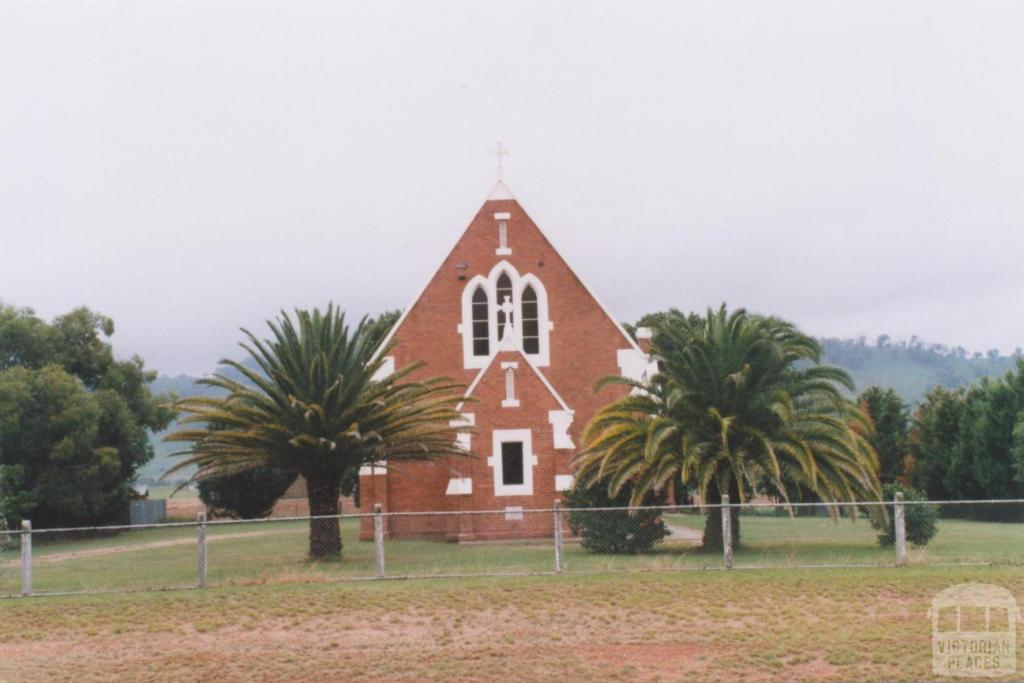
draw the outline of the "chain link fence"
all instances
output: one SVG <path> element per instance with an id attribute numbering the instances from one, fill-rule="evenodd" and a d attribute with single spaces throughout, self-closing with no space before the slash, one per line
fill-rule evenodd
<path id="1" fill-rule="evenodd" d="M 223 520 L 136 526 L 0 531 L 0 596 L 170 589 L 253 584 L 391 578 L 772 568 L 1024 564 L 1024 500 L 919 502 L 895 500 L 836 505 L 764 503 L 632 508 L 524 509 L 517 507 L 489 511 L 358 514 L 245 521 Z"/>

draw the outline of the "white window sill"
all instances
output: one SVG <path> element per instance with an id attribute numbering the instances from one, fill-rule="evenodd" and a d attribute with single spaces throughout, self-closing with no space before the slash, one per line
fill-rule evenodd
<path id="1" fill-rule="evenodd" d="M 498 485 L 495 489 L 495 496 L 533 496 L 533 490 L 532 485 Z"/>

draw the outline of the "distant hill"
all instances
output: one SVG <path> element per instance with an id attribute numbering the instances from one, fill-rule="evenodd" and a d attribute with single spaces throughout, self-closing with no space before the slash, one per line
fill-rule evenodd
<path id="1" fill-rule="evenodd" d="M 825 363 L 842 367 L 853 376 L 858 394 L 870 386 L 892 388 L 912 406 L 919 402 L 930 389 L 936 386 L 954 388 L 974 383 L 984 376 L 998 376 L 1013 368 L 1017 357 L 1000 355 L 993 351 L 983 354 L 968 354 L 964 349 L 925 344 L 913 339 L 908 342 L 893 343 L 883 336 L 874 343 L 869 343 L 864 339 L 821 339 Z M 209 390 L 196 383 L 198 378 L 186 375 L 168 376 L 162 375 L 150 386 L 155 393 L 174 393 L 180 398 L 201 395 Z M 180 445 L 161 442 L 162 433 L 151 436 L 157 456 L 140 471 L 140 478 L 157 479 L 175 462 L 170 456 Z M 226 372 L 226 368 L 220 367 L 217 372 Z M 239 376 L 233 370 L 228 375 Z"/>
<path id="2" fill-rule="evenodd" d="M 912 406 L 921 401 L 926 393 L 936 386 L 955 388 L 972 384 L 984 376 L 999 376 L 1013 368 L 1019 353 L 1014 356 L 1001 356 L 994 350 L 984 354 L 968 354 L 964 349 L 925 344 L 913 339 L 909 342 L 891 343 L 884 336 L 872 345 L 861 339 L 820 339 L 824 352 L 824 362 L 844 368 L 853 376 L 858 394 L 870 386 L 890 387 Z"/>
<path id="3" fill-rule="evenodd" d="M 163 442 L 162 437 L 168 430 L 151 435 L 150 440 L 153 445 L 155 454 L 154 458 L 141 469 L 138 478 L 142 480 L 157 480 L 172 466 L 179 460 L 170 456 L 181 448 L 182 444 Z M 210 394 L 212 390 L 202 385 L 198 384 L 199 378 L 183 374 L 173 376 L 161 375 L 149 386 L 155 394 L 175 395 L 178 399 Z M 221 366 L 217 368 L 217 372 L 236 378 L 240 377 L 238 373 L 232 369 Z M 174 479 L 187 479 L 191 472 L 182 472 L 179 477 L 175 475 Z"/>

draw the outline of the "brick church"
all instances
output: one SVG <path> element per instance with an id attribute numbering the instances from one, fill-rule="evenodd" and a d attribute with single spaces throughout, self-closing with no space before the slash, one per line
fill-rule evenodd
<path id="1" fill-rule="evenodd" d="M 522 509 L 547 508 L 574 483 L 571 463 L 581 444 L 583 429 L 601 406 L 623 395 L 624 387 L 609 387 L 595 394 L 594 383 L 606 375 L 617 374 L 639 379 L 654 373 L 648 356 L 586 287 L 500 180 L 496 187 L 421 293 L 403 314 L 384 343 L 395 342 L 385 360 L 387 370 L 424 360 L 423 376 L 446 376 L 464 384 L 467 401 L 460 405 L 461 422 L 473 427 L 472 433 L 460 435 L 462 446 L 477 457 L 395 463 L 388 467 L 365 467 L 360 471 L 361 511 L 370 512 L 378 502 L 388 512 L 500 510 L 501 515 L 408 516 L 388 519 L 390 536 L 441 534 L 450 541 L 551 534 L 551 514 L 523 518 Z"/>

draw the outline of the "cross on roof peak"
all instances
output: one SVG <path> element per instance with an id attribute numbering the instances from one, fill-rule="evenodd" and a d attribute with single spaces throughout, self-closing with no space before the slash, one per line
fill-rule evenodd
<path id="1" fill-rule="evenodd" d="M 497 157 L 497 180 L 500 182 L 504 180 L 503 176 L 504 172 L 503 167 L 503 157 L 510 155 L 510 152 L 503 145 L 500 141 L 496 143 L 495 151 L 491 153 L 491 155 Z"/>

